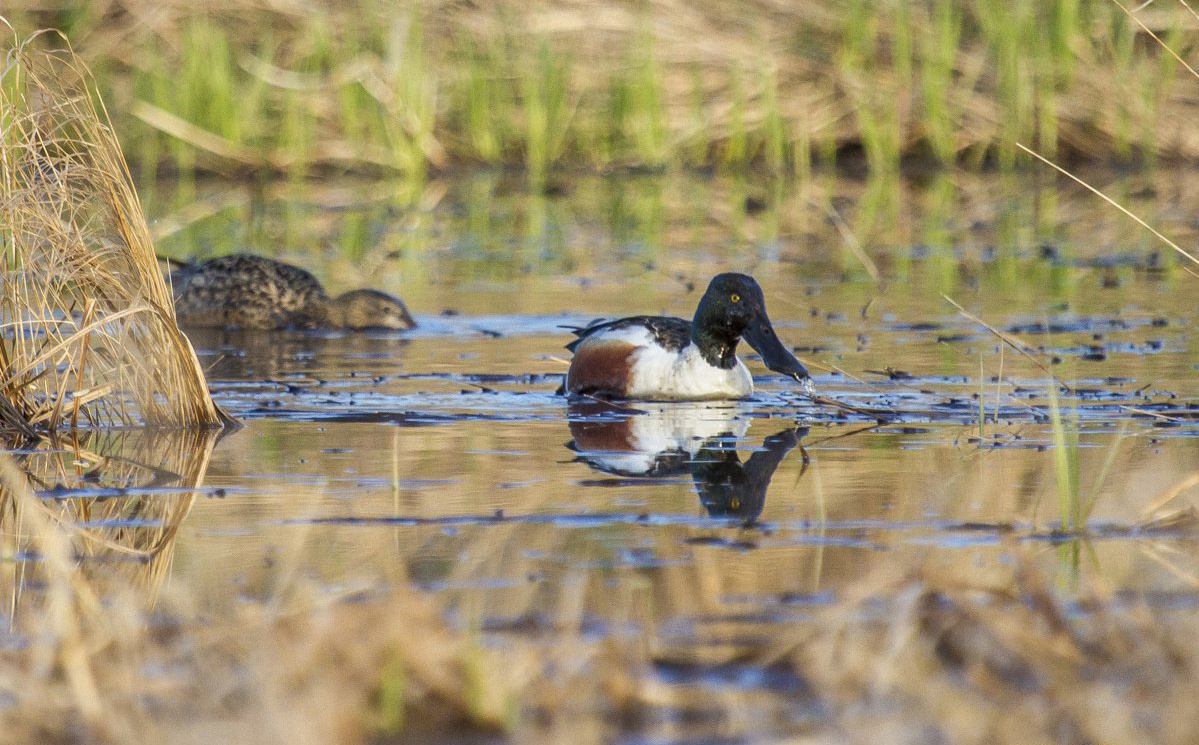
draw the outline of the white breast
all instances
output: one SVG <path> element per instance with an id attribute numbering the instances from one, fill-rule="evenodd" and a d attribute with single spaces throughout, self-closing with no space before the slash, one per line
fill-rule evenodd
<path id="1" fill-rule="evenodd" d="M 629 441 L 635 450 L 645 452 L 681 451 L 693 456 L 709 439 L 722 436 L 744 437 L 749 428 L 748 404 L 715 405 L 711 404 L 669 404 L 660 408 L 639 407 L 644 413 L 630 417 L 627 421 L 630 431 Z"/>
<path id="2" fill-rule="evenodd" d="M 652 335 L 645 331 L 648 343 L 635 353 L 628 396 L 634 398 L 692 400 L 738 398 L 749 396 L 753 391 L 753 382 L 749 371 L 739 358 L 731 369 L 726 370 L 709 364 L 693 343 L 678 352 L 669 351 L 653 343 Z"/>

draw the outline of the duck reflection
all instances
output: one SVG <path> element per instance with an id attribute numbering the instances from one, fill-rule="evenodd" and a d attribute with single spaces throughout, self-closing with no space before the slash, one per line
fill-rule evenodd
<path id="1" fill-rule="evenodd" d="M 703 507 L 711 517 L 733 518 L 745 525 L 754 525 L 764 508 L 767 491 L 776 469 L 807 433 L 807 428 L 787 428 L 765 438 L 761 446 L 742 463 L 735 444 L 748 431 L 749 421 L 738 407 L 669 406 L 645 411 L 603 402 L 590 402 L 571 405 L 568 422 L 573 439 L 566 447 L 579 453 L 577 460 L 598 471 L 628 478 L 663 478 L 690 474 Z M 803 462 L 800 475 L 807 471 L 808 457 L 801 447 Z"/>
<path id="2" fill-rule="evenodd" d="M 774 472 L 790 451 L 796 447 L 807 432 L 807 428 L 790 428 L 765 438 L 761 447 L 742 464 L 736 450 L 731 447 L 721 447 L 722 440 L 701 449 L 691 464 L 691 473 L 702 503 L 710 516 L 736 518 L 746 525 L 756 522 L 764 506 L 767 491 Z M 800 475 L 807 471 L 808 459 L 802 448 L 803 462 Z"/>
<path id="3" fill-rule="evenodd" d="M 292 375 L 327 374 L 330 370 L 346 363 L 361 365 L 362 359 L 370 360 L 372 369 L 380 368 L 386 372 L 392 364 L 398 369 L 409 340 L 401 337 L 396 332 L 323 334 L 298 331 L 269 332 L 198 328 L 187 328 L 185 333 L 192 344 L 210 380 L 260 381 Z M 346 371 L 358 369 L 347 366 Z"/>

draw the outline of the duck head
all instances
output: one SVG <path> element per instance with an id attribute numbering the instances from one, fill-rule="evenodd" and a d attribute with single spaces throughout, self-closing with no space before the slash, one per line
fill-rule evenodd
<path id="1" fill-rule="evenodd" d="M 735 350 L 738 340 L 743 338 L 760 355 L 765 366 L 773 371 L 789 376 L 802 384 L 806 390 L 812 389 L 809 371 L 786 348 L 775 333 L 766 311 L 763 293 L 757 282 L 751 276 L 735 273 L 723 273 L 713 278 L 699 304 L 692 322 L 692 338 L 709 364 L 728 369 L 736 364 Z"/>
<path id="2" fill-rule="evenodd" d="M 384 292 L 368 289 L 361 289 L 347 292 L 330 301 L 329 308 L 330 325 L 353 330 L 376 329 L 406 330 L 415 327 L 416 323 L 401 300 Z"/>

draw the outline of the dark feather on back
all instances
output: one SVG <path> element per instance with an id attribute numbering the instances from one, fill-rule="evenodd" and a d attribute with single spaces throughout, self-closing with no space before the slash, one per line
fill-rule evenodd
<path id="1" fill-rule="evenodd" d="M 201 327 L 237 327 L 255 329 L 269 329 L 289 327 L 311 328 L 324 325 L 327 317 L 328 296 L 315 277 L 304 269 L 267 258 L 248 254 L 233 254 L 205 261 L 187 264 L 174 270 L 171 275 L 178 318 L 181 325 Z"/>
<path id="2" fill-rule="evenodd" d="M 572 352 L 585 340 L 598 332 L 641 326 L 649 330 L 652 334 L 656 343 L 672 353 L 682 350 L 691 342 L 691 322 L 678 317 L 652 316 L 634 316 L 609 321 L 601 319 L 593 322 L 584 327 L 568 327 L 578 338 L 565 346 Z"/>

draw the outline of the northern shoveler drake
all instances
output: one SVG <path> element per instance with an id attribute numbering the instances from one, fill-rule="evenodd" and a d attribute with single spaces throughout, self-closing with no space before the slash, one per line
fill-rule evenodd
<path id="1" fill-rule="evenodd" d="M 384 292 L 368 289 L 353 290 L 331 299 L 317 279 L 304 269 L 268 258 L 247 254 L 233 254 L 205 261 L 181 264 L 171 275 L 177 319 L 181 326 L 257 330 L 289 328 L 341 328 L 355 330 L 375 328 L 406 330 L 417 325 L 401 300 Z"/>
<path id="2" fill-rule="evenodd" d="M 809 393 L 812 387 L 809 372 L 782 344 L 767 317 L 762 289 L 754 279 L 744 274 L 726 273 L 713 277 L 690 322 L 676 317 L 638 316 L 599 322 L 573 331 L 579 338 L 567 345 L 574 354 L 561 392 L 600 398 L 659 400 L 693 400 L 743 398 L 753 393 L 753 380 L 746 366 L 736 355 L 737 344 L 742 338 L 761 355 L 765 367 L 796 379 Z"/>

